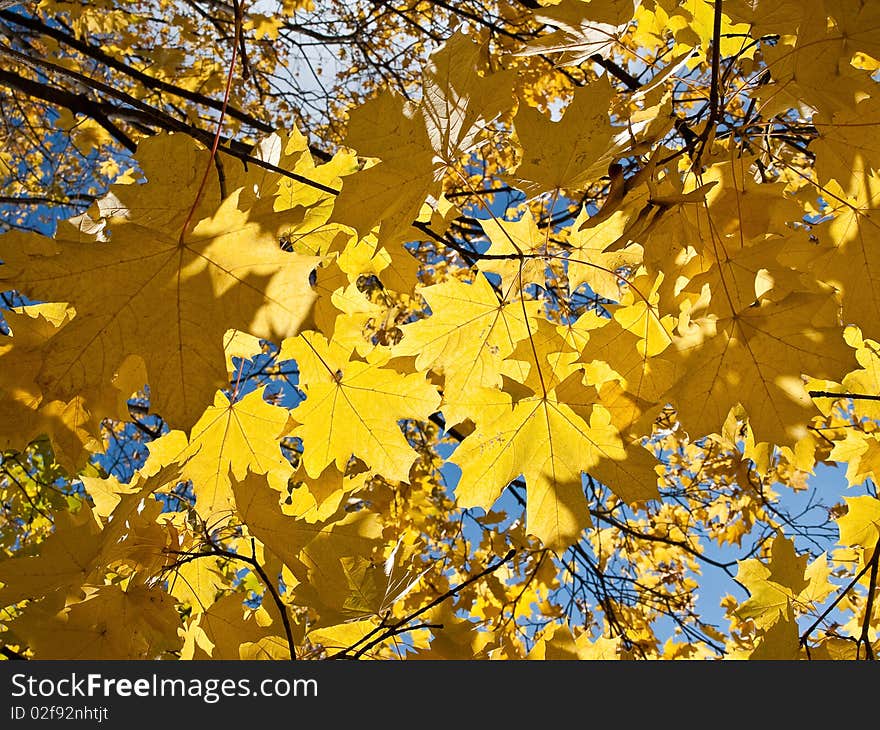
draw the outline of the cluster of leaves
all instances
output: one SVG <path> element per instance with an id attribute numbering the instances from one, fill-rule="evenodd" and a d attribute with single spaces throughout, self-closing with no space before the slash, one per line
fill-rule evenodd
<path id="1" fill-rule="evenodd" d="M 44 658 L 873 658 L 879 649 L 880 502 L 872 484 L 879 473 L 880 261 L 875 221 L 880 7 L 857 0 L 767 3 L 756 0 L 562 0 L 557 2 L 329 4 L 329 9 L 285 0 L 272 12 L 213 1 L 70 4 L 49 1 L 0 11 L 0 20 L 23 30 L 0 45 L 2 105 L 17 107 L 4 134 L 23 140 L 0 157 L 12 206 L 0 241 L 7 335 L 0 340 L 1 639 L 5 655 Z M 271 42 L 296 34 L 350 46 L 321 118 L 300 94 L 269 94 L 286 59 Z M 28 229 L 26 203 L 57 199 L 64 210 L 81 197 L 90 205 L 46 236 Z M 828 464 L 845 464 L 850 494 L 813 494 L 801 512 L 790 507 Z M 709 574 L 726 578 L 741 594 L 721 597 L 726 629 L 699 601 Z M 361 77 L 351 49 L 383 62 Z M 374 43 L 362 37 L 369 23 L 383 24 Z"/>

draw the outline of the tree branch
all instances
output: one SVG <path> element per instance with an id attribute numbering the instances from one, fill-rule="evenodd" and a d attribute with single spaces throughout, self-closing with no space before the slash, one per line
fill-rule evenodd
<path id="1" fill-rule="evenodd" d="M 8 659 L 6 660 L 15 660 L 28 661 L 27 657 L 11 649 L 7 646 L 0 646 L 0 653 Z"/>
<path id="2" fill-rule="evenodd" d="M 0 44 L 0 55 L 7 55 L 28 65 L 46 66 L 50 70 L 54 70 L 80 83 L 110 95 L 133 107 L 132 109 L 123 109 L 104 102 L 95 102 L 80 94 L 76 94 L 32 81 L 0 69 L 0 82 L 57 105 L 93 118 L 100 123 L 101 117 L 112 125 L 108 117 L 115 116 L 129 120 L 135 119 L 168 131 L 178 132 L 189 135 L 209 146 L 213 145 L 215 133 L 192 126 L 125 94 L 81 74 L 68 70 L 46 61 L 36 61 L 7 47 Z M 235 140 L 221 137 L 222 142 L 217 149 L 241 160 L 278 173 L 309 186 L 334 195 L 338 194 L 339 190 L 276 166 L 252 156 L 247 146 Z M 135 143 L 125 136 L 113 124 L 113 129 L 107 129 L 117 140 L 132 152 L 136 149 Z"/>
<path id="3" fill-rule="evenodd" d="M 149 89 L 163 91 L 219 111 L 222 109 L 222 103 L 210 97 L 169 83 L 151 76 L 128 65 L 103 51 L 100 47 L 94 46 L 69 35 L 58 29 L 44 24 L 36 18 L 23 16 L 8 11 L 0 11 L 0 18 L 55 39 L 81 53 L 139 82 Z M 228 115 L 262 132 L 270 133 L 274 131 L 272 126 L 248 114 L 229 104 L 225 110 Z"/>
<path id="4" fill-rule="evenodd" d="M 800 644 L 806 647 L 806 642 L 810 635 L 818 626 L 823 621 L 865 574 L 869 570 L 873 568 L 874 564 L 873 558 L 849 583 L 839 594 L 835 599 L 803 633 L 800 638 Z M 880 543 L 875 548 L 875 556 L 880 553 Z"/>
<path id="5" fill-rule="evenodd" d="M 854 400 L 861 400 L 880 401 L 880 395 L 871 394 L 853 393 L 843 392 L 845 393 L 838 393 L 826 391 L 810 390 L 807 394 L 814 398 L 830 398 L 834 399 L 843 398 L 848 398 Z"/>
<path id="6" fill-rule="evenodd" d="M 16 89 L 33 98 L 39 99 L 48 103 L 68 109 L 75 114 L 82 114 L 93 119 L 99 124 L 120 144 L 130 152 L 134 152 L 137 144 L 117 126 L 110 119 L 105 105 L 92 101 L 83 95 L 73 93 L 24 78 L 6 70 L 0 69 L 0 84 Z"/>
<path id="7" fill-rule="evenodd" d="M 873 606 L 877 582 L 878 566 L 880 562 L 880 540 L 874 547 L 873 554 L 870 561 L 871 570 L 870 572 L 868 592 L 862 628 L 858 643 L 864 644 L 866 652 L 866 658 L 872 661 L 875 659 L 869 636 L 869 633 L 873 610 Z"/>

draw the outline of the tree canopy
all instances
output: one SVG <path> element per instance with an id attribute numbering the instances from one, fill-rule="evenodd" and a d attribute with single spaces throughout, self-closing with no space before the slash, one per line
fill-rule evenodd
<path id="1" fill-rule="evenodd" d="M 874 659 L 880 651 L 880 498 L 880 230 L 874 210 L 880 198 L 880 4 L 859 0 L 431 0 L 2 0 L 0 12 L 0 652 L 9 659 Z"/>

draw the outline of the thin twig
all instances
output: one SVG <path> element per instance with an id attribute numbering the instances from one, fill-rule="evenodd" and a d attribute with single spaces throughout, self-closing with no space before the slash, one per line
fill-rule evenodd
<path id="1" fill-rule="evenodd" d="M 880 401 L 880 395 L 856 393 L 838 393 L 826 391 L 816 391 L 812 390 L 807 393 L 814 398 L 831 398 L 835 399 L 842 398 L 848 398 L 854 400 L 861 400 Z"/>
<path id="2" fill-rule="evenodd" d="M 870 561 L 871 570 L 869 580 L 868 592 L 862 629 L 858 642 L 860 644 L 864 644 L 866 652 L 866 658 L 872 661 L 875 659 L 869 636 L 869 632 L 873 610 L 873 604 L 875 595 L 878 569 L 878 563 L 880 563 L 880 540 L 874 547 L 873 555 Z"/>

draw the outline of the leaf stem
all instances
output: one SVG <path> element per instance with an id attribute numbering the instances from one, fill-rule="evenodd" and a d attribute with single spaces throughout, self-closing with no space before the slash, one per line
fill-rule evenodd
<path id="1" fill-rule="evenodd" d="M 233 0 L 235 24 L 231 58 L 228 70 L 223 100 L 208 163 L 206 164 L 204 173 L 193 203 L 182 227 L 178 241 L 179 245 L 183 245 L 185 235 L 203 195 L 207 180 L 219 147 L 223 123 L 225 118 L 232 83 L 239 45 L 241 41 L 242 21 L 242 14 L 239 0 Z"/>

